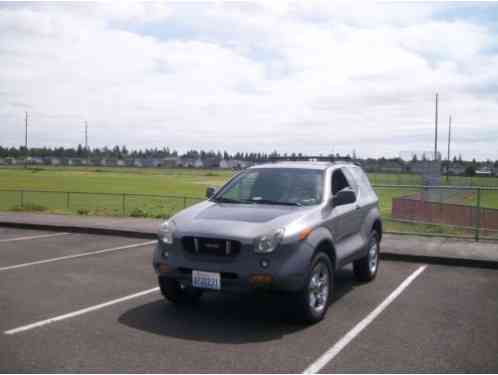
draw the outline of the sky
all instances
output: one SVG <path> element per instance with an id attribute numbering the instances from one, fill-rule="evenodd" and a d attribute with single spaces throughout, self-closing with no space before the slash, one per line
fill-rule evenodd
<path id="1" fill-rule="evenodd" d="M 181 151 L 196 149 L 235 152 L 301 152 L 305 154 L 355 153 L 360 157 L 391 157 L 434 150 L 434 96 L 439 92 L 439 150 L 446 156 L 449 115 L 453 117 L 452 156 L 460 154 L 466 159 L 498 159 L 498 3 L 359 3 L 308 1 L 290 3 L 276 2 L 241 2 L 81 3 L 0 3 L 0 146 L 18 146 L 24 144 L 24 116 L 29 112 L 29 145 L 33 147 L 74 147 L 84 143 L 84 122 L 88 121 L 90 147 L 125 145 L 130 149 L 168 147 Z"/>

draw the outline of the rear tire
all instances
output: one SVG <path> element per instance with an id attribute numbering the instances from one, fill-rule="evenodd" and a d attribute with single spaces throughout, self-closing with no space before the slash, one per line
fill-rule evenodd
<path id="1" fill-rule="evenodd" d="M 318 322 L 323 319 L 328 309 L 333 292 L 334 275 L 332 263 L 328 255 L 323 252 L 318 252 L 313 258 L 309 269 L 305 288 L 299 294 L 299 318 L 306 323 L 313 324 Z"/>
<path id="2" fill-rule="evenodd" d="M 353 262 L 353 268 L 355 276 L 359 281 L 366 282 L 373 280 L 376 276 L 379 266 L 379 260 L 380 262 L 379 254 L 380 250 L 379 237 L 377 231 L 372 231 L 370 234 L 368 244 L 367 246 L 368 250 L 367 254 L 362 258 L 358 260 Z"/>
<path id="3" fill-rule="evenodd" d="M 159 277 L 158 281 L 161 292 L 165 299 L 171 302 L 176 304 L 193 303 L 199 301 L 203 291 L 189 287 L 182 288 L 181 284 L 177 280 L 170 278 L 163 277 Z"/>

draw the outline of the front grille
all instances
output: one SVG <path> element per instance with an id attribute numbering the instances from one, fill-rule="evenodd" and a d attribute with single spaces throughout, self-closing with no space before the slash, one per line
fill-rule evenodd
<path id="1" fill-rule="evenodd" d="M 204 255 L 224 257 L 234 257 L 240 252 L 241 244 L 239 241 L 212 238 L 192 237 L 183 237 L 182 242 L 184 250 L 195 255 Z"/>

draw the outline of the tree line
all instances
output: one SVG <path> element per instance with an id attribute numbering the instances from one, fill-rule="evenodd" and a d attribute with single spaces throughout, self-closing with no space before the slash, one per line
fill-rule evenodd
<path id="1" fill-rule="evenodd" d="M 39 148 L 29 148 L 27 153 L 25 146 L 15 147 L 4 147 L 0 146 L 0 157 L 24 158 L 27 155 L 31 157 L 47 157 L 70 158 L 89 158 L 93 159 L 104 158 L 122 159 L 133 158 L 154 158 L 161 159 L 169 157 L 181 157 L 205 160 L 209 159 L 228 160 L 232 159 L 256 162 L 262 162 L 281 157 L 284 158 L 289 157 L 294 158 L 305 157 L 302 153 L 281 153 L 274 151 L 271 153 L 242 152 L 230 153 L 223 151 L 188 150 L 181 154 L 177 151 L 173 150 L 168 147 L 158 148 L 148 148 L 141 150 L 130 150 L 125 146 L 120 146 L 86 149 L 81 144 L 76 148 L 71 148 L 59 147 L 51 148 L 47 147 Z M 335 157 L 343 157 L 338 154 Z"/>
<path id="2" fill-rule="evenodd" d="M 96 159 L 106 158 L 119 159 L 127 159 L 132 158 L 149 159 L 153 158 L 162 159 L 170 157 L 180 157 L 205 160 L 212 159 L 223 160 L 240 160 L 258 163 L 268 161 L 275 158 L 298 158 L 308 156 L 301 153 L 280 153 L 276 151 L 269 153 L 244 152 L 229 153 L 226 151 L 209 151 L 192 149 L 182 153 L 168 147 L 158 148 L 150 148 L 135 150 L 130 150 L 125 146 L 120 146 L 85 149 L 81 144 L 76 148 L 55 147 L 29 148 L 27 153 L 25 146 L 13 147 L 4 147 L 0 146 L 0 157 L 3 158 L 9 157 L 22 159 L 27 155 L 31 157 L 85 158 Z M 406 164 L 401 158 L 373 158 L 361 159 L 365 161 L 377 161 L 381 163 L 389 161 L 397 162 L 400 164 Z M 355 154 L 351 155 L 347 154 L 343 155 L 336 153 L 322 156 L 347 159 L 358 160 Z M 462 155 L 454 156 L 451 163 L 455 164 L 471 163 L 462 160 Z M 498 160 L 493 163 L 491 160 L 487 160 L 487 164 L 493 164 L 498 168 Z M 419 161 L 415 155 L 411 161 L 415 162 Z M 477 162 L 474 158 L 471 162 L 474 166 Z M 447 166 L 447 161 L 442 161 L 443 166 Z M 419 160 L 426 161 L 425 156 Z"/>

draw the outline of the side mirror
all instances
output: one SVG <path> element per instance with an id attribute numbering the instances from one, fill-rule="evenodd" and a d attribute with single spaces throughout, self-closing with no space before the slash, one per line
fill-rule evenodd
<path id="1" fill-rule="evenodd" d="M 356 196 L 353 190 L 349 188 L 345 188 L 332 197 L 331 201 L 332 201 L 332 207 L 348 204 L 354 203 L 356 200 Z"/>
<path id="2" fill-rule="evenodd" d="M 217 189 L 213 187 L 208 187 L 206 190 L 206 196 L 208 199 L 212 197 L 216 192 Z"/>

